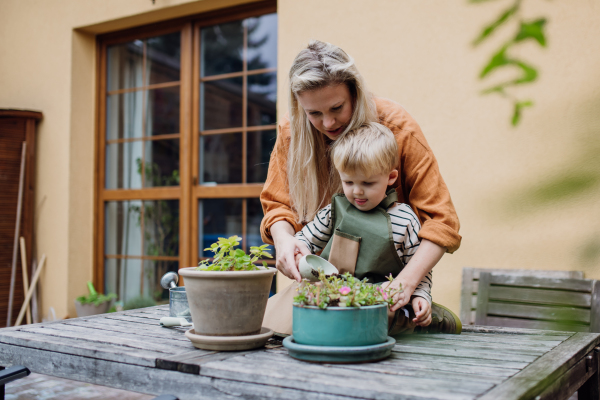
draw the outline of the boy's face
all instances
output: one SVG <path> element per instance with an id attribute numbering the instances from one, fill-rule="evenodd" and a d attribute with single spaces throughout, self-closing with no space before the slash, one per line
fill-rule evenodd
<path id="1" fill-rule="evenodd" d="M 398 171 L 395 169 L 388 174 L 381 174 L 370 176 L 366 176 L 358 172 L 354 172 L 350 173 L 339 171 L 342 182 L 344 193 L 347 199 L 357 208 L 362 211 L 368 211 L 376 207 L 386 196 L 386 191 L 387 187 L 395 182 L 398 176 Z"/>

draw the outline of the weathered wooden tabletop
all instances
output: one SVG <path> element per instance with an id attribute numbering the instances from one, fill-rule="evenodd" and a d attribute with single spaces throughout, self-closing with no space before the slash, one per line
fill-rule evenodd
<path id="1" fill-rule="evenodd" d="M 160 317 L 168 315 L 168 305 L 149 308 L 26 326 L 0 329 L 0 366 L 23 365 L 35 372 L 150 394 L 174 394 L 183 399 L 358 399 L 566 399 L 580 387 L 579 399 L 598 399 L 598 357 L 596 348 L 600 343 L 600 334 L 480 327 L 467 327 L 462 335 L 412 335 L 401 337 L 388 359 L 379 362 L 347 365 L 315 364 L 298 361 L 289 357 L 286 350 L 273 340 L 265 348 L 242 352 L 216 352 L 195 349 L 183 334 L 184 329 L 161 328 L 158 322 Z"/>

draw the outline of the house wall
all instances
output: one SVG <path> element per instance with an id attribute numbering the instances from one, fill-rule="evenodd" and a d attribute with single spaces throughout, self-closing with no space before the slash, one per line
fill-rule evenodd
<path id="1" fill-rule="evenodd" d="M 539 81 L 516 92 L 520 98 L 532 98 L 536 106 L 526 110 L 518 128 L 510 128 L 511 103 L 496 95 L 481 97 L 478 92 L 488 86 L 476 80 L 479 72 L 490 56 L 516 28 L 509 25 L 498 31 L 489 42 L 474 49 L 470 44 L 481 28 L 499 14 L 507 2 L 474 3 L 440 1 L 378 0 L 377 5 L 361 0 L 279 0 L 279 71 L 287 71 L 296 53 L 312 38 L 333 42 L 352 54 L 372 91 L 402 104 L 421 125 L 449 188 L 461 221 L 462 247 L 454 254 L 445 256 L 434 271 L 434 298 L 458 311 L 461 268 L 465 266 L 512 268 L 581 270 L 590 278 L 600 278 L 600 160 L 598 156 L 600 148 L 600 5 L 592 1 L 573 4 L 535 0 L 524 2 L 524 17 L 547 17 L 548 48 L 543 49 L 526 43 L 516 53 L 540 68 Z M 117 30 L 247 2 L 243 0 L 155 0 L 101 0 L 48 2 L 43 0 L 3 0 L 0 6 L 0 107 L 35 109 L 45 113 L 38 130 L 36 201 L 36 253 L 48 255 L 47 269 L 41 281 L 44 315 L 52 306 L 59 317 L 74 316 L 73 299 L 86 291 L 85 282 L 92 278 L 93 246 L 96 34 Z M 279 75 L 279 115 L 287 108 L 285 72 Z"/>

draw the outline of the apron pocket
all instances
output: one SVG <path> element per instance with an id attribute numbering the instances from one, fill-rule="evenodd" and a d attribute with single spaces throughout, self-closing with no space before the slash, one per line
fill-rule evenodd
<path id="1" fill-rule="evenodd" d="M 340 231 L 339 229 L 336 229 L 334 234 L 329 256 L 329 262 L 337 268 L 340 274 L 347 272 L 354 275 L 361 241 L 361 237 L 354 236 Z"/>

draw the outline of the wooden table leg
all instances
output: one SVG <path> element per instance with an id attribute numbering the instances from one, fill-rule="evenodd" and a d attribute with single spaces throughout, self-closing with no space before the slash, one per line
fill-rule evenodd
<path id="1" fill-rule="evenodd" d="M 588 357 L 586 361 L 589 360 L 589 367 L 592 368 L 595 366 L 596 372 L 582 385 L 578 391 L 578 400 L 596 400 L 600 399 L 600 358 L 598 353 L 600 352 L 600 347 L 596 347 L 593 352 L 593 353 L 587 356 Z"/>

